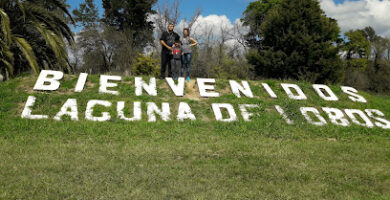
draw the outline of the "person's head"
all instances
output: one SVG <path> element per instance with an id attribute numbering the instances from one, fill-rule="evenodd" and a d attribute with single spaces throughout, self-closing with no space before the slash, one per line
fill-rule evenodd
<path id="1" fill-rule="evenodd" d="M 171 32 L 174 30 L 174 24 L 173 23 L 169 23 L 168 27 L 168 31 Z"/>
<path id="2" fill-rule="evenodd" d="M 187 37 L 190 36 L 190 32 L 189 28 L 184 28 L 183 31 L 183 37 Z"/>
<path id="3" fill-rule="evenodd" d="M 178 46 L 182 45 L 181 44 L 181 41 L 178 39 L 175 40 L 175 45 Z"/>

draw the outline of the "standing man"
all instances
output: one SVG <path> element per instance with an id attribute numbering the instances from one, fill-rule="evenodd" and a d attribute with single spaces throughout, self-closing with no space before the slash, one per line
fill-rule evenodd
<path id="1" fill-rule="evenodd" d="M 160 79 L 164 79 L 165 77 L 166 66 L 168 65 L 168 77 L 172 77 L 171 62 L 173 58 L 172 51 L 172 46 L 175 42 L 175 41 L 180 39 L 180 36 L 176 33 L 174 31 L 174 25 L 175 24 L 171 23 L 168 26 L 168 31 L 163 32 L 162 37 L 161 35 L 160 41 L 162 46 L 161 57 L 161 70 Z"/>

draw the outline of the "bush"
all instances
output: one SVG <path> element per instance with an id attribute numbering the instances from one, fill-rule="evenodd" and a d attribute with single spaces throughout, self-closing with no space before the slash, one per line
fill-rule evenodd
<path id="1" fill-rule="evenodd" d="M 143 54 L 139 54 L 136 59 L 136 63 L 134 64 L 133 71 L 134 75 L 142 75 L 153 76 L 157 77 L 159 74 L 159 68 L 158 64 L 159 60 L 155 58 L 153 58 L 153 54 L 147 55 L 149 56 L 144 56 Z"/>
<path id="2" fill-rule="evenodd" d="M 381 60 L 376 63 L 371 64 L 368 66 L 367 73 L 368 77 L 369 75 L 370 84 L 369 89 L 372 91 L 380 93 L 385 93 L 390 94 L 390 63 L 384 60 Z"/>
<path id="3" fill-rule="evenodd" d="M 344 84 L 355 88 L 361 90 L 367 90 L 379 93 L 385 93 L 390 94 L 390 63 L 385 60 L 380 60 L 376 62 L 372 61 L 368 61 L 367 67 L 363 68 L 359 67 L 347 67 L 345 75 Z"/>
<path id="4" fill-rule="evenodd" d="M 353 68 L 347 68 L 346 70 L 344 82 L 344 85 L 350 86 L 355 88 L 359 90 L 368 90 L 370 86 L 370 81 L 365 69 Z"/>
<path id="5" fill-rule="evenodd" d="M 243 59 L 239 59 L 224 57 L 222 60 L 221 64 L 217 64 L 213 66 L 212 71 L 213 76 L 220 79 L 253 79 L 252 69 L 253 67 L 244 60 Z"/>

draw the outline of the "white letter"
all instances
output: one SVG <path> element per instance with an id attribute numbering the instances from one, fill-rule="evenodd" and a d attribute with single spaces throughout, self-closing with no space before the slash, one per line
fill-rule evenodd
<path id="1" fill-rule="evenodd" d="M 188 104 L 184 102 L 180 102 L 178 110 L 178 113 L 177 117 L 178 121 L 184 121 L 185 119 L 196 120 L 195 116 L 192 112 L 191 109 Z M 184 81 L 184 78 L 183 79 Z"/>
<path id="2" fill-rule="evenodd" d="M 154 77 L 150 78 L 149 83 L 149 85 L 144 82 L 142 78 L 143 77 L 135 77 L 136 96 L 141 96 L 142 94 L 143 89 L 151 96 L 157 96 L 156 83 L 156 79 Z"/>
<path id="3" fill-rule="evenodd" d="M 282 83 L 281 85 L 287 94 L 290 99 L 301 100 L 306 100 L 307 98 L 299 86 L 295 84 L 288 84 Z M 293 88 L 297 93 L 297 95 L 294 95 L 291 90 L 290 88 Z"/>
<path id="4" fill-rule="evenodd" d="M 63 77 L 63 72 L 59 71 L 46 70 L 42 70 L 34 87 L 34 90 L 47 91 L 53 91 L 57 90 L 60 86 L 59 79 L 60 81 Z M 45 82 L 51 83 L 48 85 L 44 85 Z M 48 75 L 54 76 L 48 79 Z"/>
<path id="5" fill-rule="evenodd" d="M 327 85 L 319 84 L 314 84 L 312 85 L 314 89 L 321 98 L 327 101 L 338 101 L 338 98 L 333 92 Z M 324 93 L 321 89 L 325 90 L 327 94 L 328 95 L 324 94 Z"/>
<path id="6" fill-rule="evenodd" d="M 94 117 L 93 114 L 93 107 L 96 105 L 101 105 L 105 107 L 109 107 L 111 106 L 111 102 L 107 101 L 97 100 L 91 100 L 87 103 L 87 107 L 85 112 L 85 116 L 87 120 L 103 122 L 101 121 L 107 121 L 111 119 L 111 117 L 109 113 L 107 112 L 102 112 L 102 116 L 100 117 Z"/>
<path id="7" fill-rule="evenodd" d="M 156 121 L 156 117 L 155 113 L 156 113 L 161 116 L 162 120 L 165 121 L 169 121 L 170 119 L 170 108 L 169 103 L 162 103 L 162 110 L 159 109 L 155 103 L 148 102 L 147 105 L 147 114 L 149 119 L 147 120 L 150 122 L 154 122 Z"/>
<path id="8" fill-rule="evenodd" d="M 167 77 L 166 80 L 168 84 L 176 96 L 180 97 L 184 96 L 184 92 L 185 80 L 183 77 L 179 77 L 178 80 L 178 84 L 176 85 L 173 79 L 169 77 Z"/>
<path id="9" fill-rule="evenodd" d="M 214 85 L 206 85 L 206 83 L 215 83 L 215 79 L 209 79 L 201 78 L 197 78 L 197 82 L 201 98 L 202 97 L 219 97 L 219 93 L 215 92 L 209 92 L 206 90 L 215 90 Z"/>
<path id="10" fill-rule="evenodd" d="M 387 120 L 383 118 L 379 118 L 382 117 L 385 117 L 384 112 L 383 114 L 380 110 L 374 109 L 366 109 L 365 111 L 369 117 L 370 117 L 378 121 L 379 122 L 375 122 L 375 125 L 381 128 L 386 129 L 390 129 L 390 122 Z M 379 117 L 377 117 L 374 115 L 381 116 Z"/>
<path id="11" fill-rule="evenodd" d="M 346 86 L 341 86 L 342 91 L 347 94 L 348 94 L 349 99 L 353 100 L 351 101 L 358 102 L 367 103 L 366 99 L 363 97 L 357 94 L 359 92 L 354 88 Z"/>
<path id="12" fill-rule="evenodd" d="M 111 80 L 120 81 L 121 79 L 121 77 L 119 76 L 113 76 L 105 75 L 101 75 L 100 78 L 100 82 L 99 93 L 106 93 L 115 95 L 119 95 L 119 93 L 120 92 L 116 91 L 107 90 L 107 87 L 116 87 L 117 85 L 117 83 L 111 83 L 107 81 Z"/>
<path id="13" fill-rule="evenodd" d="M 293 120 L 289 119 L 287 115 L 286 115 L 284 111 L 279 105 L 275 105 L 275 108 L 282 117 L 286 122 L 287 124 L 292 125 L 294 124 Z"/>
<path id="14" fill-rule="evenodd" d="M 75 89 L 75 92 L 81 92 L 84 88 L 85 84 L 87 80 L 88 74 L 86 73 L 80 73 Z"/>
<path id="15" fill-rule="evenodd" d="M 267 92 L 270 96 L 272 98 L 277 98 L 277 96 L 267 83 L 262 83 L 262 85 Z"/>
<path id="16" fill-rule="evenodd" d="M 250 98 L 253 98 L 253 94 L 249 85 L 247 81 L 241 81 L 242 83 L 242 85 L 241 85 L 235 81 L 234 80 L 230 80 L 229 82 L 231 87 L 232 92 L 239 98 L 241 98 L 241 92 L 246 96 Z"/>
<path id="17" fill-rule="evenodd" d="M 363 111 L 356 109 L 345 109 L 344 111 L 351 120 L 354 123 L 358 125 L 364 126 L 369 128 L 373 128 L 374 125 L 373 124 L 370 120 L 365 114 Z M 362 120 L 363 118 L 364 123 L 361 123 L 355 116 L 355 114 L 359 115 Z"/>
<path id="18" fill-rule="evenodd" d="M 217 103 L 213 103 L 212 106 L 213 111 L 216 119 L 217 121 L 228 122 L 236 121 L 237 120 L 237 116 L 232 105 L 230 104 L 223 103 L 219 104 Z M 221 108 L 226 108 L 228 112 L 229 116 L 229 118 L 223 119 L 223 114 L 222 116 Z"/>
<path id="19" fill-rule="evenodd" d="M 68 99 L 61 108 L 60 112 L 58 112 L 56 116 L 55 115 L 54 120 L 60 121 L 63 115 L 67 115 L 71 117 L 71 121 L 72 120 L 78 121 L 78 117 L 77 100 L 75 99 Z M 70 110 L 70 111 L 67 110 L 71 109 Z"/>
<path id="20" fill-rule="evenodd" d="M 134 102 L 133 107 L 133 112 L 134 116 L 131 118 L 129 118 L 125 117 L 124 112 L 123 110 L 125 106 L 125 102 L 124 101 L 120 101 L 118 102 L 117 103 L 117 113 L 120 119 L 127 121 L 140 121 L 142 117 L 141 106 L 141 102 Z"/>
<path id="21" fill-rule="evenodd" d="M 345 118 L 345 116 L 342 111 L 336 108 L 331 108 L 325 107 L 321 109 L 328 115 L 328 116 L 331 122 L 332 123 L 336 125 L 342 126 L 346 127 L 347 126 L 350 124 L 347 118 Z"/>
<path id="22" fill-rule="evenodd" d="M 311 124 L 319 126 L 322 126 L 327 124 L 326 120 L 322 117 L 317 109 L 312 107 L 301 107 L 300 110 L 303 115 L 307 121 Z M 308 114 L 308 112 L 310 112 L 314 114 L 315 116 L 319 121 L 313 121 L 313 120 Z"/>
<path id="23" fill-rule="evenodd" d="M 33 115 L 32 116 L 31 111 L 32 113 L 31 106 L 32 108 L 36 100 L 36 97 L 32 96 L 29 96 L 26 103 L 23 111 L 21 116 L 22 118 L 33 119 L 46 119 L 49 117 L 46 115 Z"/>
<path id="24" fill-rule="evenodd" d="M 239 107 L 241 112 L 242 118 L 243 116 L 244 121 L 251 121 L 250 118 L 252 115 L 253 117 L 253 113 L 249 113 L 247 110 L 247 108 L 259 108 L 259 105 L 249 104 L 242 104 L 244 105 L 239 105 Z"/>

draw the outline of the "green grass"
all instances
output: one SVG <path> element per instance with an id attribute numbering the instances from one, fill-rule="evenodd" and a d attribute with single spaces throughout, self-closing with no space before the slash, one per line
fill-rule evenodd
<path id="1" fill-rule="evenodd" d="M 217 89 L 223 93 L 219 98 L 193 100 L 177 97 L 159 81 L 158 97 L 134 96 L 133 78 L 127 79 L 119 86 L 120 96 L 98 94 L 98 76 L 91 76 L 85 91 L 81 93 L 72 93 L 78 77 L 66 76 L 58 92 L 32 92 L 36 76 L 26 76 L 0 84 L 0 199 L 390 199 L 390 130 L 375 128 L 370 129 L 358 126 L 342 127 L 331 125 L 319 127 L 308 124 L 299 113 L 299 107 L 304 106 L 366 109 L 371 108 L 380 110 L 390 119 L 390 97 L 360 92 L 368 100 L 367 104 L 351 102 L 338 86 L 330 86 L 341 100 L 337 102 L 327 102 L 320 99 L 308 83 L 297 83 L 308 97 L 308 101 L 297 101 L 288 99 L 282 90 L 279 81 L 272 80 L 266 81 L 277 93 L 279 99 L 270 99 L 258 82 L 250 82 L 255 98 L 237 98 L 227 90 L 228 84 L 226 80 L 217 80 Z M 110 100 L 114 106 L 108 110 L 112 116 L 116 116 L 115 101 L 126 101 L 127 105 L 134 101 L 168 102 L 173 106 L 171 119 L 175 119 L 177 106 L 180 101 L 188 102 L 198 119 L 194 122 L 179 122 L 175 121 L 148 123 L 145 111 L 141 122 L 125 122 L 114 117 L 108 122 L 91 122 L 84 119 L 86 105 L 89 99 Z M 46 114 L 53 118 L 67 98 L 77 98 L 80 121 L 75 122 L 65 117 L 62 121 L 21 119 L 21 112 L 29 94 L 38 97 L 33 113 Z M 252 122 L 239 121 L 231 123 L 215 122 L 211 107 L 214 102 L 232 103 L 238 112 L 238 104 L 250 103 L 260 105 L 260 109 L 253 109 L 255 115 Z M 272 107 L 280 104 L 297 124 L 288 126 Z M 133 110 L 131 105 L 127 111 Z M 107 109 L 97 108 L 102 111 Z"/>

